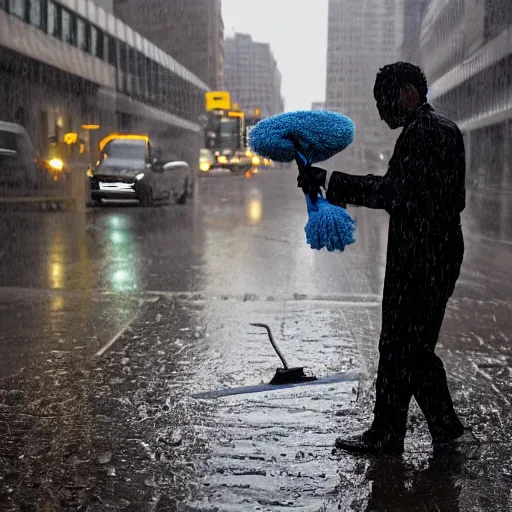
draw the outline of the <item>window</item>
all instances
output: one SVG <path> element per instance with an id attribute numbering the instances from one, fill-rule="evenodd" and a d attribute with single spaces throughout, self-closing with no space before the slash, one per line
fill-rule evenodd
<path id="1" fill-rule="evenodd" d="M 48 0 L 47 11 L 47 32 L 48 34 L 58 38 L 61 38 L 60 14 L 60 7 L 55 4 L 52 0 Z"/>
<path id="2" fill-rule="evenodd" d="M 95 46 L 95 54 L 98 58 L 102 59 L 106 58 L 105 48 L 104 44 L 105 42 L 104 35 L 101 30 L 97 29 L 97 42 Z"/>
<path id="3" fill-rule="evenodd" d="M 7 0 L 0 0 L 0 9 L 3 10 L 7 10 Z"/>
<path id="4" fill-rule="evenodd" d="M 122 72 L 126 72 L 127 70 L 127 57 L 126 44 L 121 42 L 119 44 L 119 68 Z"/>
<path id="5" fill-rule="evenodd" d="M 136 53 L 137 56 L 138 66 L 137 65 L 138 74 L 137 74 L 139 82 L 140 93 L 143 97 L 147 97 L 147 80 L 146 60 L 143 54 L 139 52 Z"/>
<path id="6" fill-rule="evenodd" d="M 29 20 L 30 24 L 41 29 L 42 25 L 42 17 L 41 0 L 29 0 Z"/>
<path id="7" fill-rule="evenodd" d="M 5 131 L 0 131 L 0 149 L 10 151 L 18 151 L 19 147 L 17 143 L 17 138 L 15 134 L 11 132 Z"/>
<path id="8" fill-rule="evenodd" d="M 26 16 L 26 5 L 25 0 L 9 0 L 9 10 L 10 14 L 12 14 L 24 20 L 25 20 Z"/>
<path id="9" fill-rule="evenodd" d="M 76 45 L 77 43 L 76 30 L 76 19 L 74 15 L 68 11 L 62 8 L 62 33 L 63 41 L 71 44 Z"/>
<path id="10" fill-rule="evenodd" d="M 160 104 L 166 105 L 171 99 L 169 93 L 169 86 L 170 80 L 169 71 L 165 68 L 163 66 L 159 66 L 160 84 Z"/>
<path id="11" fill-rule="evenodd" d="M 154 61 L 152 59 L 151 64 L 152 70 L 151 74 L 152 84 L 152 97 L 155 101 L 159 101 L 160 88 L 159 81 L 159 68 L 158 64 Z"/>
<path id="12" fill-rule="evenodd" d="M 71 16 L 69 12 L 65 10 L 62 10 L 62 36 L 64 41 L 66 42 L 70 42 L 71 28 Z"/>
<path id="13" fill-rule="evenodd" d="M 98 30 L 96 27 L 92 26 L 90 28 L 90 43 L 91 51 L 92 55 L 102 58 L 102 56 L 98 55 L 98 42 L 101 38 L 98 37 Z"/>
<path id="14" fill-rule="evenodd" d="M 112 160 L 117 159 L 141 161 L 145 161 L 146 147 L 146 140 L 130 140 L 116 139 L 118 140 L 113 140 L 106 145 L 103 152 Z M 106 163 L 108 166 L 108 160 Z"/>
<path id="15" fill-rule="evenodd" d="M 116 66 L 117 66 L 117 56 L 116 41 L 113 37 L 109 36 L 105 36 L 106 52 L 108 52 L 108 60 L 109 64 Z"/>
<path id="16" fill-rule="evenodd" d="M 150 59 L 146 57 L 145 60 L 146 64 L 146 68 L 145 79 L 147 86 L 147 94 L 148 98 L 152 98 L 153 94 L 154 67 L 153 63 Z"/>
<path id="17" fill-rule="evenodd" d="M 109 63 L 110 64 L 115 64 L 115 58 L 113 63 L 111 57 L 110 41 L 109 36 L 105 34 L 104 34 L 103 38 L 104 46 L 104 57 Z"/>
<path id="18" fill-rule="evenodd" d="M 131 75 L 135 74 L 136 67 L 135 56 L 135 52 L 133 48 L 129 47 L 128 50 L 128 70 Z"/>
<path id="19" fill-rule="evenodd" d="M 128 88 L 127 72 L 127 51 L 126 44 L 122 42 L 118 42 L 119 48 L 119 54 L 118 77 L 118 87 L 120 91 L 126 92 Z"/>
<path id="20" fill-rule="evenodd" d="M 90 30 L 90 39 L 91 53 L 100 59 L 104 59 L 106 57 L 105 50 L 105 36 L 101 30 L 91 25 Z"/>
<path id="21" fill-rule="evenodd" d="M 86 24 L 84 20 L 78 18 L 76 21 L 77 44 L 80 49 L 84 51 L 89 52 L 90 48 L 88 32 Z"/>
<path id="22" fill-rule="evenodd" d="M 128 56 L 128 69 L 129 77 L 128 82 L 131 94 L 138 94 L 138 87 L 136 75 L 136 70 L 135 53 L 134 48 L 128 47 L 127 58 Z"/>

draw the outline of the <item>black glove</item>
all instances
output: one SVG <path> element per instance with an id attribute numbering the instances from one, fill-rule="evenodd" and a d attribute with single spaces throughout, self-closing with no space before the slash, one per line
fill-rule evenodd
<path id="1" fill-rule="evenodd" d="M 314 201 L 315 201 L 322 188 L 326 189 L 326 181 L 327 171 L 321 168 L 312 166 L 307 164 L 299 174 L 297 179 L 298 187 L 303 189 L 303 193 L 307 195 Z"/>

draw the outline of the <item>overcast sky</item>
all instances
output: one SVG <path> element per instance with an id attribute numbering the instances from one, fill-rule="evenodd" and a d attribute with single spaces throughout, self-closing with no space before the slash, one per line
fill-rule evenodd
<path id="1" fill-rule="evenodd" d="M 312 101 L 325 101 L 325 86 L 327 39 L 327 10 L 328 0 L 222 0 L 225 32 L 228 37 L 235 32 L 250 33 L 256 42 L 269 42 L 283 77 L 282 93 L 285 99 L 285 110 L 310 109 Z"/>

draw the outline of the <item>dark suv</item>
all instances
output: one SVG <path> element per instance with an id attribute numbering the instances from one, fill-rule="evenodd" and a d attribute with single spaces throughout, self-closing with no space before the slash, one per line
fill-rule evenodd
<path id="1" fill-rule="evenodd" d="M 108 138 L 101 150 L 101 158 L 99 163 L 90 173 L 91 195 L 93 202 L 99 204 L 104 200 L 127 199 L 138 200 L 142 206 L 152 206 L 155 201 L 163 200 L 184 203 L 189 195 L 191 184 L 190 168 L 186 162 L 179 160 L 175 157 L 167 155 L 160 149 L 153 147 L 148 137 L 132 135 L 116 135 Z"/>

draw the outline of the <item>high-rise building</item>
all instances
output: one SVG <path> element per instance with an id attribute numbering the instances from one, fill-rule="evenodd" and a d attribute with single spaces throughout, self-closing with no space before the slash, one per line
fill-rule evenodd
<path id="1" fill-rule="evenodd" d="M 401 60 L 407 61 L 417 65 L 420 63 L 420 33 L 422 20 L 429 0 L 404 0 L 403 11 L 403 38 L 401 56 Z"/>
<path id="2" fill-rule="evenodd" d="M 281 74 L 269 44 L 254 42 L 250 35 L 237 33 L 233 38 L 227 38 L 225 42 L 226 59 L 225 64 L 225 73 L 226 87 L 233 99 L 244 110 L 251 111 L 259 109 L 263 118 L 283 112 L 284 108 L 284 103 L 281 93 Z"/>
<path id="3" fill-rule="evenodd" d="M 312 111 L 321 111 L 326 110 L 326 103 L 324 102 L 313 102 L 311 108 Z"/>
<path id="4" fill-rule="evenodd" d="M 382 66 L 398 60 L 402 45 L 403 19 L 403 0 L 329 0 L 326 105 L 327 109 L 340 112 L 352 118 L 356 125 L 356 138 L 349 152 L 365 172 L 374 166 L 380 169 L 384 158 L 388 157 L 392 148 L 394 137 L 387 127 L 380 120 L 373 96 L 373 90 L 376 74 Z"/>
<path id="5" fill-rule="evenodd" d="M 170 2 L 166 0 L 114 0 L 114 14 L 128 25 L 169 54 L 214 90 L 224 88 L 224 28 L 221 10 L 221 0 L 174 0 Z"/>
<path id="6" fill-rule="evenodd" d="M 487 188 L 512 187 L 512 81 L 512 6 L 509 0 L 488 0 L 484 2 L 464 2 L 460 1 L 446 2 L 430 1 L 422 20 L 420 40 L 420 59 L 430 84 L 430 100 L 434 106 L 457 122 L 465 137 L 467 162 L 467 185 Z"/>
<path id="7" fill-rule="evenodd" d="M 93 0 L 96 5 L 102 8 L 107 12 L 109 13 L 113 13 L 114 11 L 114 0 Z"/>

